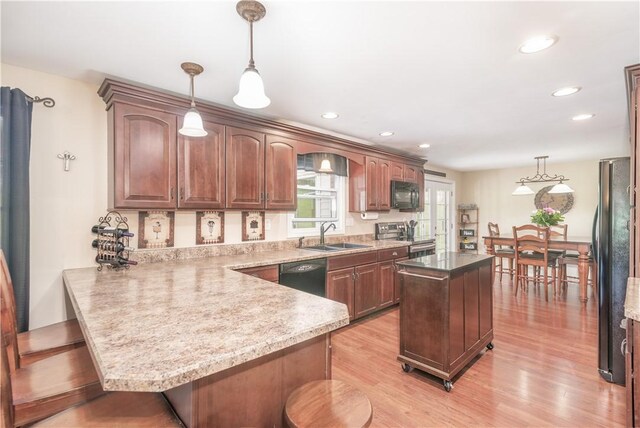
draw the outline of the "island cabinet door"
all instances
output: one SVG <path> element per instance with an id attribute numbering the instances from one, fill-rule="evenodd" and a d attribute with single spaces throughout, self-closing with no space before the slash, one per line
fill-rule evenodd
<path id="1" fill-rule="evenodd" d="M 491 271 L 491 265 L 489 265 L 480 267 L 479 272 L 479 327 L 480 339 L 484 338 L 489 333 L 493 330 L 493 296 L 491 282 L 492 278 Z"/>
<path id="2" fill-rule="evenodd" d="M 473 270 L 464 273 L 464 313 L 465 335 L 465 350 L 469 350 L 480 340 L 479 309 L 479 270 Z"/>
<path id="3" fill-rule="evenodd" d="M 463 357 L 466 349 L 465 344 L 465 291 L 464 274 L 458 274 L 451 278 L 449 284 L 449 311 L 448 315 L 449 319 L 449 360 L 450 366 L 454 366 L 459 363 L 459 359 Z"/>
<path id="4" fill-rule="evenodd" d="M 347 305 L 350 320 L 354 320 L 354 281 L 355 275 L 354 268 L 347 268 L 328 272 L 326 280 L 326 296 L 327 298 Z"/>
<path id="5" fill-rule="evenodd" d="M 225 208 L 225 130 L 224 126 L 207 120 L 203 120 L 204 127 L 208 134 L 204 137 L 188 137 L 179 135 L 178 142 L 178 183 L 179 189 L 178 208 Z"/>
<path id="6" fill-rule="evenodd" d="M 176 139 L 177 115 L 142 107 L 125 104 L 114 104 L 113 111 L 114 134 L 112 138 L 114 158 L 114 208 L 176 208 Z"/>
<path id="7" fill-rule="evenodd" d="M 395 272 L 394 277 L 394 301 L 397 303 L 401 302 L 400 301 L 400 276 L 398 271 L 398 267 L 395 263 L 407 260 L 409 260 L 409 258 L 407 257 L 403 257 L 398 259 L 394 261 L 395 269 L 394 267 Z"/>
<path id="8" fill-rule="evenodd" d="M 447 342 L 445 335 L 448 310 L 447 301 L 448 277 L 439 278 L 429 272 L 424 276 L 405 271 L 400 271 L 401 288 L 400 323 L 400 354 L 440 371 L 445 371 Z"/>
<path id="9" fill-rule="evenodd" d="M 226 207 L 240 209 L 260 209 L 265 207 L 264 176 L 264 143 L 265 135 L 258 132 L 237 128 L 227 127 L 226 132 Z"/>
<path id="10" fill-rule="evenodd" d="M 380 262 L 378 263 L 379 271 L 379 295 L 380 299 L 379 304 L 380 308 L 392 305 L 395 301 L 394 284 L 395 263 L 391 260 L 390 261 Z"/>
<path id="11" fill-rule="evenodd" d="M 380 299 L 379 294 L 379 276 L 377 263 L 355 267 L 354 302 L 355 318 L 361 317 L 373 312 L 378 308 Z"/>

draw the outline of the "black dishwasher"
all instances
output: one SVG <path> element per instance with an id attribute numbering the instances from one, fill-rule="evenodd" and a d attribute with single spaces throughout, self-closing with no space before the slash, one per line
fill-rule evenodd
<path id="1" fill-rule="evenodd" d="M 298 262 L 286 263 L 280 265 L 279 282 L 282 285 L 322 297 L 325 297 L 326 261 L 325 257 L 322 259 L 316 259 Z"/>

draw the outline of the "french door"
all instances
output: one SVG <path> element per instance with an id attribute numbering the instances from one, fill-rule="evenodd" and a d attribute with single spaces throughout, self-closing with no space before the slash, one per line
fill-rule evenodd
<path id="1" fill-rule="evenodd" d="M 452 247 L 453 239 L 451 235 L 453 228 L 452 218 L 454 218 L 452 212 L 454 188 L 453 182 L 437 181 L 425 179 L 425 207 L 424 211 L 418 213 L 417 220 L 416 234 L 419 236 L 427 236 L 436 239 L 436 253 L 451 251 Z"/>

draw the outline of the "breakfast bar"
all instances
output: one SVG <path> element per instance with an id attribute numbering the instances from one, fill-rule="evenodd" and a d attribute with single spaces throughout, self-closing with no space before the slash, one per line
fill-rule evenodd
<path id="1" fill-rule="evenodd" d="M 186 426 L 281 426 L 284 401 L 294 389 L 312 380 L 331 379 L 330 332 L 349 323 L 346 305 L 287 288 L 231 270 L 210 258 L 142 264 L 131 270 L 99 272 L 94 268 L 64 270 L 63 277 L 104 391 L 163 391 Z"/>

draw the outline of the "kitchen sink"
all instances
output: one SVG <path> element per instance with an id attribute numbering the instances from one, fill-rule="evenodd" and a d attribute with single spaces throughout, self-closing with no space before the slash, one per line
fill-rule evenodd
<path id="1" fill-rule="evenodd" d="M 368 245 L 350 243 L 337 243 L 335 244 L 329 244 L 328 246 L 336 248 L 345 249 L 364 248 L 368 248 L 372 246 Z"/>
<path id="2" fill-rule="evenodd" d="M 317 245 L 313 246 L 303 247 L 301 249 L 320 251 L 337 251 L 349 249 L 360 248 L 368 248 L 371 246 L 362 244 L 344 243 L 335 243 L 337 244 L 321 245 Z"/>
<path id="3" fill-rule="evenodd" d="M 343 248 L 338 248 L 333 246 L 323 245 L 317 245 L 313 246 L 303 247 L 301 249 L 305 250 L 324 251 L 339 251 Z"/>

